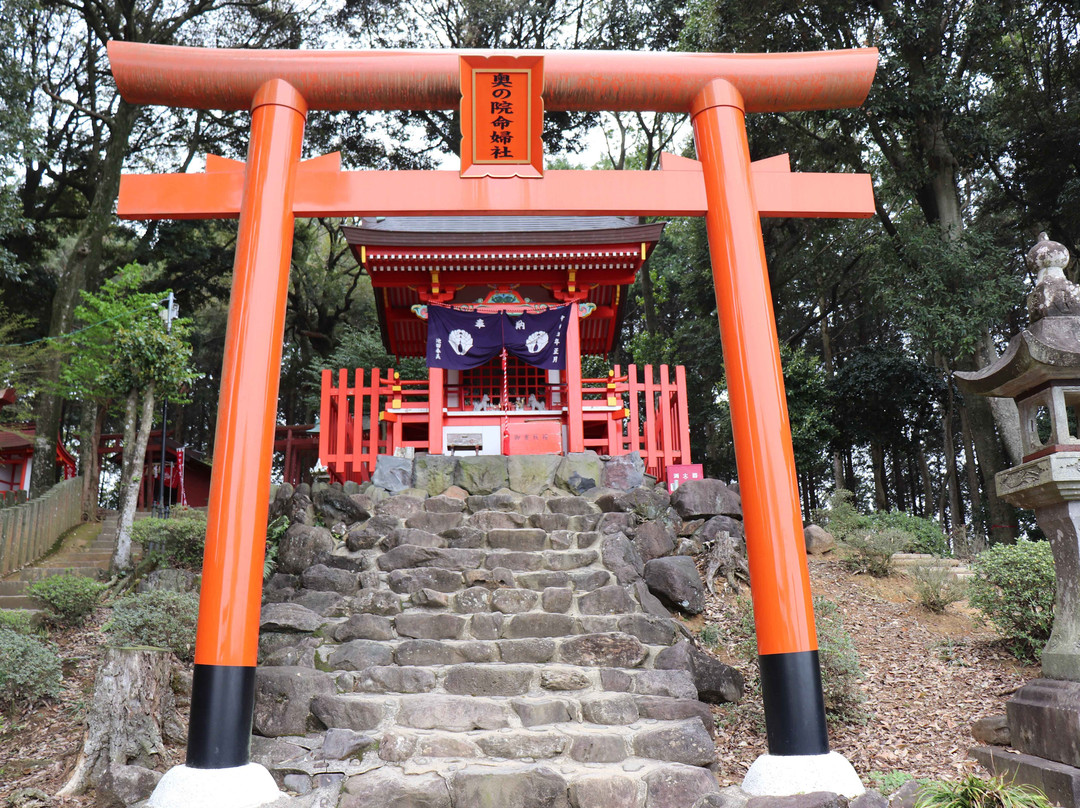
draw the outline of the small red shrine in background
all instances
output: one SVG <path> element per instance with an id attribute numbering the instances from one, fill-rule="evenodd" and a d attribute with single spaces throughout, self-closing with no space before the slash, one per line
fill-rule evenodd
<path id="1" fill-rule="evenodd" d="M 368 480 L 378 457 L 403 449 L 436 454 L 533 454 L 593 451 L 614 456 L 640 451 L 649 473 L 664 481 L 667 466 L 690 463 L 685 368 L 615 366 L 602 378 L 582 378 L 581 360 L 584 355 L 606 356 L 616 345 L 629 288 L 659 240 L 664 224 L 641 224 L 619 217 L 421 217 L 363 220 L 362 226 L 342 228 L 357 260 L 371 278 L 384 345 L 395 356 L 425 357 L 428 338 L 428 305 L 443 305 L 461 312 L 523 314 L 568 305 L 564 370 L 544 370 L 505 352 L 477 368 L 458 370 L 429 367 L 428 379 L 402 379 L 392 370 L 373 368 L 323 370 L 319 456 L 335 480 Z"/>

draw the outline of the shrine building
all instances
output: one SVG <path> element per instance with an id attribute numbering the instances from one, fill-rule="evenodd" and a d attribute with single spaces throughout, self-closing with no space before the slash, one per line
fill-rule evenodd
<path id="1" fill-rule="evenodd" d="M 606 367 L 606 373 L 592 377 L 582 374 L 582 358 L 608 356 L 617 345 L 629 289 L 658 242 L 665 223 L 645 224 L 624 217 L 485 216 L 372 218 L 342 230 L 358 262 L 372 282 L 383 343 L 397 357 L 426 357 L 428 379 L 403 379 L 390 368 L 323 370 L 320 422 L 320 457 L 334 480 L 368 480 L 379 455 L 421 452 L 452 455 L 557 454 L 590 450 L 609 456 L 640 452 L 649 474 L 666 481 L 668 466 L 690 464 L 685 373 L 683 366 Z"/>

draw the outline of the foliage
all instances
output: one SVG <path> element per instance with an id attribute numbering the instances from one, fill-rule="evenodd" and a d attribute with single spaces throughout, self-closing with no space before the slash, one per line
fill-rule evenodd
<path id="1" fill-rule="evenodd" d="M 902 532 L 909 537 L 904 552 L 929 554 L 940 557 L 945 557 L 951 555 L 947 537 L 937 522 L 901 511 L 878 511 L 868 515 L 869 523 L 878 529 L 891 528 Z"/>
<path id="2" fill-rule="evenodd" d="M 169 649 L 182 660 L 193 659 L 198 609 L 198 595 L 164 590 L 154 590 L 149 592 L 127 596 L 114 603 L 112 619 L 103 627 L 116 643 L 156 647 Z"/>
<path id="3" fill-rule="evenodd" d="M 853 639 L 845 627 L 837 604 L 819 596 L 813 599 L 824 700 L 827 717 L 831 720 L 847 724 L 864 722 L 867 718 L 863 706 L 865 698 L 858 685 L 863 676 Z M 750 660 L 756 658 L 757 650 L 752 600 L 741 596 L 737 601 L 733 633 L 741 639 L 735 649 Z"/>
<path id="4" fill-rule="evenodd" d="M 171 510 L 170 519 L 148 518 L 135 522 L 132 529 L 133 540 L 139 542 L 155 559 L 159 565 L 196 570 L 201 569 L 205 545 L 207 518 L 204 512 L 190 508 L 177 507 Z"/>
<path id="5" fill-rule="evenodd" d="M 866 778 L 870 786 L 886 797 L 896 791 L 907 782 L 915 778 L 907 772 L 899 771 L 882 772 L 880 771 L 871 771 L 866 774 Z"/>
<path id="6" fill-rule="evenodd" d="M 875 528 L 865 532 L 853 534 L 846 540 L 846 544 L 853 552 L 844 559 L 845 566 L 853 572 L 869 574 L 874 577 L 884 578 L 889 576 L 891 570 L 890 561 L 893 554 L 906 551 L 910 541 L 910 535 L 898 529 L 886 527 L 881 529 Z"/>
<path id="7" fill-rule="evenodd" d="M 866 698 L 857 684 L 863 677 L 853 639 L 845 628 L 838 605 L 819 596 L 814 598 L 814 607 L 826 714 L 843 723 L 862 723 L 867 719 L 863 706 Z"/>
<path id="8" fill-rule="evenodd" d="M 303 384 L 307 391 L 307 402 L 317 410 L 319 403 L 322 369 L 328 368 L 335 372 L 339 369 L 348 369 L 351 377 L 353 370 L 359 368 L 369 369 L 397 370 L 403 379 L 426 379 L 429 373 L 423 357 L 405 357 L 400 359 L 388 353 L 382 342 L 378 329 L 374 327 L 358 328 L 349 325 L 344 328 L 338 345 L 327 357 L 317 357 L 305 371 Z"/>
<path id="9" fill-rule="evenodd" d="M 854 504 L 854 493 L 845 489 L 838 489 L 829 497 L 827 510 L 821 512 L 816 515 L 816 520 L 834 536 L 839 541 L 846 542 L 852 537 L 866 531 L 871 525 L 870 520 L 858 512 Z"/>
<path id="10" fill-rule="evenodd" d="M 26 591 L 30 596 L 44 604 L 50 611 L 49 620 L 68 626 L 77 626 L 82 624 L 86 616 L 92 613 L 96 607 L 106 586 L 85 576 L 64 573 L 46 577 L 31 584 Z"/>
<path id="11" fill-rule="evenodd" d="M 971 584 L 970 602 L 1002 635 L 1011 651 L 1020 659 L 1037 659 L 1050 635 L 1053 624 L 1053 606 L 1056 588 L 1053 556 L 1049 542 L 1021 540 L 1012 545 L 996 545 L 978 555 L 974 563 L 976 577 Z"/>
<path id="12" fill-rule="evenodd" d="M 276 569 L 280 541 L 289 528 L 288 516 L 282 515 L 276 518 L 267 525 L 267 533 L 263 575 L 265 581 L 269 579 Z"/>
<path id="13" fill-rule="evenodd" d="M 61 662 L 53 646 L 37 638 L 25 635 L 8 628 L 0 627 L 0 703 L 13 710 L 17 705 L 32 705 L 43 699 L 57 697 L 60 692 L 62 676 Z"/>
<path id="14" fill-rule="evenodd" d="M 699 638 L 702 644 L 709 648 L 714 647 L 719 643 L 720 637 L 719 627 L 714 624 L 707 624 L 699 631 Z"/>
<path id="15" fill-rule="evenodd" d="M 16 609 L 2 609 L 0 612 L 0 630 L 7 629 L 20 634 L 29 635 L 35 633 L 33 622 L 28 611 Z"/>
<path id="16" fill-rule="evenodd" d="M 923 785 L 916 803 L 916 808 L 1052 808 L 1044 793 L 1033 786 L 1006 781 L 1002 775 L 985 780 L 975 775 L 969 775 L 957 782 L 935 781 Z"/>
<path id="17" fill-rule="evenodd" d="M 138 264 L 127 264 L 96 293 L 82 292 L 82 305 L 76 308 L 75 315 L 85 329 L 74 336 L 71 341 L 74 352 L 65 367 L 62 378 L 81 397 L 109 400 L 123 397 L 130 391 L 152 387 L 156 395 L 182 402 L 181 390 L 195 379 L 195 373 L 190 365 L 191 347 L 187 340 L 191 322 L 184 318 L 173 319 L 170 332 L 160 314 L 162 294 L 139 291 L 150 279 L 147 270 Z"/>
<path id="18" fill-rule="evenodd" d="M 933 614 L 942 614 L 949 604 L 962 600 L 967 596 L 967 587 L 952 578 L 947 569 L 929 564 L 920 564 L 910 569 L 909 574 L 914 584 L 917 596 L 921 605 Z"/>

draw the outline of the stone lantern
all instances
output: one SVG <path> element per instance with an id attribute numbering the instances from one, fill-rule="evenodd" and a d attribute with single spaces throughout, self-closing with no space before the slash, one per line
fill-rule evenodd
<path id="1" fill-rule="evenodd" d="M 996 475 L 998 496 L 1020 507 L 1033 510 L 1052 547 L 1056 572 L 1055 620 L 1052 634 L 1042 656 L 1042 678 L 1025 685 L 1007 705 L 1010 742 L 1020 755 L 994 747 L 977 748 L 972 752 L 988 769 L 1043 788 L 1054 803 L 1080 806 L 1080 287 L 1067 280 L 1063 271 L 1069 260 L 1068 249 L 1042 235 L 1026 257 L 1031 268 L 1038 271 L 1036 286 L 1026 302 L 1031 323 L 1011 340 L 1004 354 L 989 366 L 977 372 L 955 373 L 964 392 L 1015 399 L 1020 414 L 1023 457 L 1021 464 Z"/>

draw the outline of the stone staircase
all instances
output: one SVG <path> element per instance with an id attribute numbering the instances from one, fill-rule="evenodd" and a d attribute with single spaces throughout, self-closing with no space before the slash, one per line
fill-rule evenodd
<path id="1" fill-rule="evenodd" d="M 741 676 L 711 658 L 692 673 L 686 659 L 691 652 L 671 614 L 645 583 L 645 562 L 631 538 L 642 522 L 633 507 L 648 499 L 650 512 L 670 510 L 663 489 L 622 492 L 596 488 L 585 496 L 525 495 L 507 490 L 472 496 L 457 487 L 435 497 L 414 488 L 380 500 L 380 488 L 351 495 L 331 487 L 315 491 L 313 503 L 305 487 L 280 493 L 275 506 L 294 520 L 281 543 L 279 572 L 268 582 L 261 629 L 253 759 L 266 765 L 285 788 L 300 794 L 329 789 L 337 796 L 322 804 L 348 807 L 505 808 L 694 808 L 716 792 L 713 714 L 698 696 L 704 666 L 711 669 L 710 700 L 735 700 L 741 695 Z M 314 525 L 313 512 L 325 515 L 330 528 Z"/>
<path id="2" fill-rule="evenodd" d="M 39 604 L 25 593 L 27 588 L 33 582 L 48 576 L 60 574 L 74 574 L 99 579 L 107 577 L 113 551 L 115 547 L 118 517 L 115 511 L 106 511 L 104 515 L 100 532 L 88 539 L 78 538 L 66 540 L 59 550 L 41 561 L 12 573 L 0 581 L 0 610 L 25 610 L 36 613 Z"/>
<path id="3" fill-rule="evenodd" d="M 967 564 L 957 559 L 951 558 L 941 558 L 929 554 L 907 553 L 897 553 L 892 556 L 890 561 L 894 569 L 903 574 L 907 575 L 919 569 L 928 569 L 956 582 L 963 582 L 974 578 L 975 574 L 972 568 Z"/>

